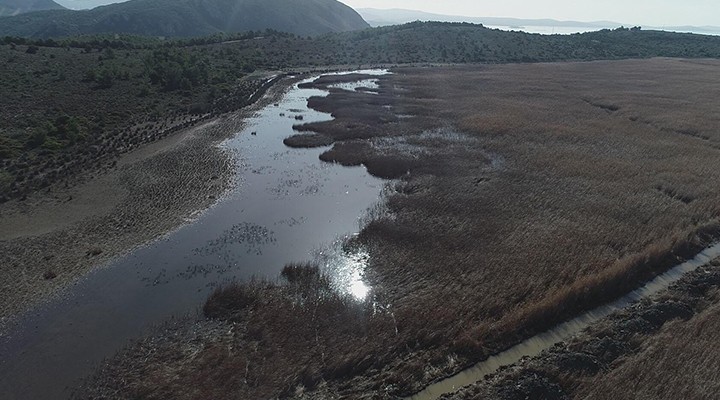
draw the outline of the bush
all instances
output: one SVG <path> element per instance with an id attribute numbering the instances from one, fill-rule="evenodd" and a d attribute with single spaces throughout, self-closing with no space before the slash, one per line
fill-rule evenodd
<path id="1" fill-rule="evenodd" d="M 5 136 L 0 135 L 0 160 L 12 158 L 19 154 L 22 149 L 22 145 L 16 140 Z"/>
<path id="2" fill-rule="evenodd" d="M 280 275 L 290 283 L 299 284 L 317 281 L 320 279 L 319 267 L 308 264 L 288 264 L 283 269 Z"/>

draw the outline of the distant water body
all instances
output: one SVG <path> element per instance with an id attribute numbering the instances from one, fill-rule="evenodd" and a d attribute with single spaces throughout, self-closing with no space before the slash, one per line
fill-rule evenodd
<path id="1" fill-rule="evenodd" d="M 548 35 L 557 34 L 566 35 L 578 33 L 583 33 L 601 30 L 601 27 L 582 27 L 562 26 L 558 27 L 546 26 L 534 26 L 530 25 L 526 26 L 512 26 L 490 25 L 484 25 L 488 28 L 509 31 L 519 31 L 538 34 Z M 687 33 L 706 35 L 720 36 L 720 31 L 685 30 L 679 30 L 656 28 L 646 28 L 649 30 L 666 30 L 670 32 Z M 609 26 L 605 29 L 615 29 L 619 26 Z"/>

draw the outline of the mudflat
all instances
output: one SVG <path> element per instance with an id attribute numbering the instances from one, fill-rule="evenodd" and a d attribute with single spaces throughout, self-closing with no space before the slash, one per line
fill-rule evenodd
<path id="1" fill-rule="evenodd" d="M 0 333 L 17 313 L 27 310 L 55 295 L 93 269 L 180 226 L 217 201 L 230 184 L 232 155 L 217 146 L 225 139 L 241 130 L 244 118 L 280 96 L 287 86 L 280 83 L 269 89 L 265 97 L 252 106 L 238 112 L 217 117 L 121 156 L 113 169 L 97 171 L 89 171 L 78 177 L 80 183 L 67 187 L 57 185 L 32 195 L 23 200 L 13 200 L 0 205 L 0 319 Z"/>

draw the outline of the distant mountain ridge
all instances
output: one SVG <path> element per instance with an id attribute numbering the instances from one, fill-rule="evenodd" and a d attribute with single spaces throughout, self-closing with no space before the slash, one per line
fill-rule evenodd
<path id="1" fill-rule="evenodd" d="M 361 8 L 357 12 L 373 27 L 395 25 L 416 21 L 465 22 L 494 26 L 521 27 L 530 26 L 553 27 L 560 28 L 564 27 L 585 28 L 590 30 L 611 29 L 623 26 L 631 26 L 631 24 L 626 24 L 610 21 L 594 21 L 590 22 L 574 21 L 562 21 L 550 19 L 529 19 L 494 17 L 473 17 L 437 14 L 414 10 L 400 9 L 387 9 Z M 683 32 L 689 32 L 720 35 L 720 27 L 710 26 L 666 26 L 662 27 L 650 26 L 643 26 L 644 29 L 648 29 Z"/>
<path id="2" fill-rule="evenodd" d="M 12 16 L 30 12 L 45 10 L 60 10 L 65 8 L 52 0 L 0 0 L 0 17 L 5 16 Z"/>
<path id="3" fill-rule="evenodd" d="M 528 19 L 497 17 L 475 17 L 448 15 L 429 13 L 421 11 L 401 9 L 383 9 L 361 8 L 356 10 L 371 26 L 382 26 L 402 24 L 415 21 L 465 22 L 488 25 L 501 26 L 513 26 L 534 25 L 532 26 L 581 27 L 596 28 L 601 29 L 607 27 L 620 27 L 622 24 L 610 21 L 595 21 L 591 22 L 569 21 L 561 21 L 550 19 Z"/>
<path id="4" fill-rule="evenodd" d="M 86 34 L 117 33 L 153 36 L 180 37 L 200 36 L 223 32 L 238 32 L 270 29 L 302 35 L 315 35 L 324 33 L 357 30 L 370 27 L 359 14 L 349 7 L 335 0 L 131 0 L 126 2 L 108 5 L 84 11 L 61 10 L 36 12 L 0 19 L 0 35 L 46 38 Z"/>

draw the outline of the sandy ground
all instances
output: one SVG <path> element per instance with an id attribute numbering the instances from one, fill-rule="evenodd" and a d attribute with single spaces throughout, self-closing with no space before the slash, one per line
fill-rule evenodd
<path id="1" fill-rule="evenodd" d="M 287 82 L 281 82 L 271 88 L 262 100 L 242 111 L 225 115 L 191 128 L 122 156 L 118 161 L 117 167 L 105 172 L 86 172 L 78 185 L 69 188 L 55 187 L 33 195 L 22 201 L 13 201 L 0 205 L 0 334 L 7 329 L 13 317 L 57 295 L 94 268 L 102 267 L 112 260 L 181 226 L 215 203 L 231 185 L 233 156 L 219 146 L 221 142 L 242 129 L 244 119 L 281 96 L 287 87 Z"/>

